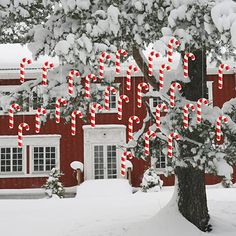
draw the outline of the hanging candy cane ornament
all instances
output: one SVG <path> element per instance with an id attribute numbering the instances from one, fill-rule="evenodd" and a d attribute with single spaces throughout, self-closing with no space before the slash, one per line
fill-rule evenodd
<path id="1" fill-rule="evenodd" d="M 150 130 L 146 132 L 145 135 L 145 139 L 144 137 L 145 141 L 145 150 L 144 152 L 147 157 L 150 153 L 150 147 L 149 145 L 151 136 L 153 138 L 157 137 L 156 136 L 156 133 Z"/>
<path id="2" fill-rule="evenodd" d="M 204 98 L 200 98 L 199 100 L 198 98 L 197 105 L 197 122 L 198 124 L 201 123 L 202 119 L 202 105 L 205 104 L 203 105 L 208 105 L 208 100 Z"/>
<path id="3" fill-rule="evenodd" d="M 176 138 L 174 139 L 178 140 L 180 139 L 180 135 L 178 133 L 172 132 L 171 132 L 168 137 L 168 157 L 172 157 L 173 155 L 173 139 Z"/>
<path id="4" fill-rule="evenodd" d="M 133 138 L 133 122 L 136 122 L 138 125 L 140 122 L 140 121 L 139 117 L 135 116 L 131 116 L 129 119 L 128 128 L 128 141 L 132 140 Z"/>
<path id="5" fill-rule="evenodd" d="M 173 37 L 173 38 L 170 39 L 168 45 L 168 54 L 167 52 L 168 56 L 168 62 L 171 63 L 173 62 L 173 48 L 175 43 L 175 46 L 179 46 L 180 44 L 180 43 L 177 39 Z"/>
<path id="6" fill-rule="evenodd" d="M 126 162 L 127 158 L 132 159 L 133 157 L 131 152 L 129 151 L 124 151 L 124 152 L 121 158 L 121 175 L 124 176 L 125 176 L 126 172 Z"/>
<path id="7" fill-rule="evenodd" d="M 128 52 L 123 49 L 119 49 L 116 54 L 116 60 L 115 64 L 116 68 L 116 73 L 119 74 L 120 72 L 121 67 L 120 64 L 121 66 L 120 59 L 121 55 L 123 55 L 125 58 L 128 54 L 126 53 Z"/>
<path id="8" fill-rule="evenodd" d="M 229 65 L 225 64 L 220 64 L 219 68 L 218 69 L 218 88 L 221 89 L 223 88 L 223 70 L 226 69 L 224 70 L 229 71 L 230 69 Z"/>
<path id="9" fill-rule="evenodd" d="M 23 146 L 23 128 L 25 128 L 27 132 L 28 130 L 29 132 L 29 125 L 26 123 L 21 123 L 20 125 L 19 123 L 18 130 L 18 148 L 22 148 Z"/>
<path id="10" fill-rule="evenodd" d="M 177 83 L 179 82 L 175 82 L 171 84 L 170 89 L 170 107 L 173 108 L 174 108 L 175 104 L 175 90 L 176 88 L 180 91 L 182 88 L 181 84 Z"/>
<path id="11" fill-rule="evenodd" d="M 102 106 L 100 104 L 96 103 L 94 103 L 91 108 L 91 127 L 93 127 L 94 129 L 95 125 L 95 120 L 96 110 L 101 111 L 102 111 Z"/>
<path id="12" fill-rule="evenodd" d="M 56 123 L 60 123 L 60 111 L 61 105 L 66 106 L 68 102 L 63 98 L 58 98 L 56 102 L 56 106 L 55 104 L 56 108 L 55 111 L 56 119 Z"/>
<path id="13" fill-rule="evenodd" d="M 137 105 L 140 109 L 142 106 L 142 89 L 146 90 L 147 92 L 149 89 L 149 85 L 147 83 L 141 82 L 143 83 L 139 83 L 137 87 L 138 88 L 137 91 Z"/>
<path id="14" fill-rule="evenodd" d="M 71 114 L 71 134 L 72 136 L 76 135 L 76 116 L 78 116 L 78 118 L 82 118 L 83 116 L 82 112 L 80 111 L 74 110 Z"/>
<path id="15" fill-rule="evenodd" d="M 110 86 L 107 86 L 105 90 L 105 100 L 104 98 L 105 102 L 104 106 L 105 110 L 109 111 L 108 110 L 110 109 L 109 105 L 110 99 L 110 92 L 115 93 L 113 94 L 117 93 L 117 91 L 114 87 Z"/>
<path id="16" fill-rule="evenodd" d="M 23 83 L 24 83 L 25 79 L 25 65 L 28 64 L 28 65 L 32 63 L 32 62 L 29 58 L 28 60 L 25 58 L 23 58 L 20 64 L 20 82 Z"/>
<path id="17" fill-rule="evenodd" d="M 155 114 L 156 118 L 156 124 L 157 130 L 160 130 L 160 125 L 161 111 L 166 112 L 168 112 L 167 105 L 164 103 L 160 103 L 162 104 L 158 104 L 156 108 Z"/>
<path id="18" fill-rule="evenodd" d="M 154 56 L 157 58 L 161 57 L 159 56 L 161 55 L 157 52 L 153 51 L 151 51 L 148 57 L 148 75 L 151 76 L 153 75 L 153 62 Z"/>
<path id="19" fill-rule="evenodd" d="M 217 118 L 216 125 L 216 140 L 219 141 L 221 140 L 221 132 L 222 122 L 226 123 L 224 124 L 228 123 L 228 118 L 225 116 L 220 116 Z"/>
<path id="20" fill-rule="evenodd" d="M 126 88 L 127 90 L 131 90 L 131 75 L 132 69 L 135 74 L 138 70 L 138 67 L 133 65 L 130 65 L 128 68 L 126 75 Z"/>
<path id="21" fill-rule="evenodd" d="M 193 61 L 196 59 L 194 54 L 189 52 L 185 54 L 184 59 L 184 77 L 187 78 L 188 76 L 188 72 L 189 62 L 188 64 L 189 58 Z"/>
<path id="22" fill-rule="evenodd" d="M 68 80 L 68 94 L 72 96 L 73 94 L 74 83 L 73 79 L 74 75 L 75 77 L 79 77 L 80 75 L 80 73 L 79 72 L 75 70 L 71 70 L 69 73 Z"/>
<path id="23" fill-rule="evenodd" d="M 111 59 L 111 56 L 105 52 L 103 52 L 100 57 L 99 60 L 100 65 L 99 66 L 99 74 L 100 78 L 104 78 L 104 67 L 105 69 L 104 64 L 105 59 L 107 60 Z"/>
<path id="24" fill-rule="evenodd" d="M 159 88 L 160 90 L 163 89 L 164 83 L 164 71 L 167 70 L 165 71 L 170 71 L 171 67 L 170 66 L 166 64 L 162 64 L 159 70 Z"/>
<path id="25" fill-rule="evenodd" d="M 49 69 L 53 69 L 54 66 L 53 63 L 48 63 L 50 62 L 46 61 L 43 66 L 42 69 L 43 73 L 42 71 L 42 85 L 46 86 L 48 84 L 47 79 L 47 73 Z"/>
<path id="26" fill-rule="evenodd" d="M 88 99 L 90 98 L 90 81 L 93 80 L 91 81 L 95 82 L 97 81 L 97 77 L 93 74 L 88 74 L 85 79 L 85 98 Z"/>
<path id="27" fill-rule="evenodd" d="M 122 102 L 124 99 L 124 102 L 128 103 L 129 101 L 129 100 L 128 96 L 124 95 L 120 95 L 118 99 L 118 120 L 122 120 L 123 107 Z"/>
<path id="28" fill-rule="evenodd" d="M 16 103 L 12 103 L 14 104 L 11 104 L 9 111 L 9 127 L 11 130 L 14 126 L 14 111 L 20 111 L 21 107 Z"/>
<path id="29" fill-rule="evenodd" d="M 38 133 L 40 132 L 40 123 L 41 123 L 40 119 L 40 115 L 46 115 L 47 113 L 46 109 L 44 108 L 38 108 L 36 112 L 35 119 L 35 132 Z"/>
<path id="30" fill-rule="evenodd" d="M 187 129 L 189 125 L 189 110 L 193 111 L 195 110 L 195 106 L 193 104 L 189 103 L 190 104 L 186 104 L 184 107 L 184 111 L 183 109 L 184 116 L 183 123 L 185 129 Z"/>

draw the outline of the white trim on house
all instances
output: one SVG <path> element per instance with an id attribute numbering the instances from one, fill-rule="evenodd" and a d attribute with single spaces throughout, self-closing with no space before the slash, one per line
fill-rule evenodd
<path id="1" fill-rule="evenodd" d="M 213 85 L 214 81 L 207 81 L 208 96 L 209 106 L 213 107 Z"/>

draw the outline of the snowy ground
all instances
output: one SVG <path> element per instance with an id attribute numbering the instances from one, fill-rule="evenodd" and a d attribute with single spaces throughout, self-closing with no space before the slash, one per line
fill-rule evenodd
<path id="1" fill-rule="evenodd" d="M 114 189 L 110 184 L 108 194 L 101 194 L 99 188 L 93 188 L 93 193 L 90 188 L 86 186 L 78 191 L 81 196 L 77 198 L 69 199 L 55 199 L 49 200 L 45 199 L 39 200 L 0 200 L 0 231 L 2 236 L 85 236 L 132 236 L 153 235 L 170 236 L 176 235 L 187 236 L 203 235 L 200 231 L 193 226 L 178 214 L 174 208 L 170 206 L 161 210 L 170 200 L 173 193 L 173 187 L 165 187 L 161 192 L 155 193 L 141 193 L 131 194 L 129 189 L 126 184 L 123 185 L 119 183 Z M 212 218 L 212 222 L 214 229 L 213 233 L 208 233 L 209 236 L 231 236 L 236 235 L 236 188 L 228 189 L 220 188 L 216 186 L 207 189 L 209 208 Z M 94 183 L 90 183 L 91 187 Z"/>

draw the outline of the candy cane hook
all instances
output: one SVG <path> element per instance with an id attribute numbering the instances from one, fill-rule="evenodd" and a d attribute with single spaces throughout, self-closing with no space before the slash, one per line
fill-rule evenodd
<path id="1" fill-rule="evenodd" d="M 105 52 L 103 52 L 100 57 L 99 60 L 100 65 L 99 66 L 99 74 L 100 78 L 104 78 L 104 67 L 105 69 L 104 64 L 105 59 L 108 60 L 112 57 L 111 56 Z"/>
<path id="2" fill-rule="evenodd" d="M 40 119 L 40 115 L 42 115 L 46 116 L 47 112 L 45 108 L 38 108 L 36 112 L 35 119 L 35 132 L 38 133 L 40 132 L 40 122 L 41 124 Z"/>
<path id="3" fill-rule="evenodd" d="M 153 75 L 153 62 L 154 56 L 157 58 L 161 57 L 159 56 L 161 55 L 157 52 L 153 51 L 151 51 L 148 57 L 148 75 L 151 76 Z"/>
<path id="4" fill-rule="evenodd" d="M 12 103 L 14 104 L 11 104 L 9 111 L 9 127 L 11 130 L 14 126 L 14 111 L 20 111 L 21 107 L 16 103 Z"/>
<path id="5" fill-rule="evenodd" d="M 20 125 L 19 123 L 18 130 L 18 148 L 22 148 L 23 146 L 23 128 L 25 128 L 27 132 L 28 130 L 29 132 L 29 125 L 26 123 L 21 123 Z"/>
<path id="6" fill-rule="evenodd" d="M 43 66 L 42 69 L 43 73 L 42 71 L 42 85 L 44 85 L 44 86 L 48 84 L 47 79 L 47 74 L 49 69 L 53 69 L 54 66 L 53 63 L 48 63 L 50 62 L 46 61 Z"/>
<path id="7" fill-rule="evenodd" d="M 127 90 L 131 90 L 131 75 L 132 69 L 135 74 L 138 70 L 138 67 L 133 65 L 130 65 L 128 68 L 126 75 L 126 88 Z"/>
<path id="8" fill-rule="evenodd" d="M 160 90 L 163 89 L 164 83 L 164 71 L 167 70 L 165 71 L 170 71 L 171 67 L 170 66 L 166 64 L 162 64 L 159 70 L 159 88 Z"/>
<path id="9" fill-rule="evenodd" d="M 116 88 L 115 88 L 111 86 L 107 86 L 105 90 L 105 100 L 104 98 L 105 102 L 104 106 L 105 110 L 109 111 L 108 110 L 110 109 L 109 105 L 110 99 L 110 92 L 113 92 L 111 93 L 116 94 L 117 92 Z"/>
<path id="10" fill-rule="evenodd" d="M 168 157 L 172 157 L 173 155 L 173 139 L 176 138 L 174 139 L 178 140 L 180 139 L 180 135 L 178 133 L 172 132 L 171 132 L 168 137 Z"/>
<path id="11" fill-rule="evenodd" d="M 93 74 L 88 74 L 85 79 L 85 98 L 88 99 L 90 98 L 90 82 L 91 80 L 95 82 L 96 80 L 97 82 L 97 77 Z"/>
<path id="12" fill-rule="evenodd" d="M 120 72 L 121 67 L 120 64 L 121 66 L 120 59 L 121 55 L 123 55 L 123 57 L 125 57 L 129 54 L 126 53 L 128 52 L 123 49 L 119 49 L 116 54 L 116 60 L 115 64 L 116 68 L 116 73 L 119 74 Z"/>
<path id="13" fill-rule="evenodd" d="M 179 91 L 183 88 L 182 87 L 178 82 L 175 82 L 171 84 L 170 89 L 170 107 L 173 108 L 174 108 L 175 104 L 175 91 L 176 87 Z"/>
<path id="14" fill-rule="evenodd" d="M 73 78 L 74 76 L 76 77 L 80 77 L 80 75 L 79 71 L 73 70 L 72 69 L 69 73 L 68 80 L 68 94 L 72 96 L 73 94 L 74 82 Z"/>
<path id="15" fill-rule="evenodd" d="M 199 100 L 198 98 L 197 105 L 197 122 L 198 124 L 201 123 L 202 119 L 202 105 L 205 104 L 203 105 L 208 105 L 208 100 L 204 98 L 200 98 Z"/>
<path id="16" fill-rule="evenodd" d="M 32 63 L 32 62 L 29 58 L 28 60 L 25 58 L 24 57 L 21 61 L 20 66 L 20 82 L 23 83 L 24 83 L 25 79 L 25 65 L 28 64 L 28 65 Z"/>
<path id="17" fill-rule="evenodd" d="M 140 121 L 139 117 L 135 116 L 131 116 L 129 119 L 128 128 L 128 141 L 132 140 L 133 138 L 133 122 L 136 122 L 138 125 L 140 122 Z"/>
<path id="18" fill-rule="evenodd" d="M 167 52 L 168 56 L 168 62 L 171 63 L 173 62 L 173 47 L 175 43 L 175 46 L 179 46 L 180 44 L 180 43 L 177 39 L 173 37 L 173 38 L 170 39 L 168 45 L 168 54 Z"/>
<path id="19" fill-rule="evenodd" d="M 189 63 L 189 58 L 193 61 L 196 59 L 194 54 L 189 52 L 185 54 L 184 57 L 184 77 L 187 78 L 188 76 L 188 70 L 189 64 L 188 61 Z"/>
<path id="20" fill-rule="evenodd" d="M 126 162 L 127 158 L 132 159 L 133 157 L 132 153 L 129 151 L 124 151 L 124 152 L 121 158 L 121 175 L 124 176 L 125 176 L 126 172 Z"/>
<path id="21" fill-rule="evenodd" d="M 102 111 L 102 106 L 100 104 L 96 103 L 94 103 L 91 108 L 91 118 L 90 116 L 91 122 L 91 127 L 95 128 L 93 127 L 95 127 L 95 122 L 96 110 L 101 111 Z"/>
<path id="22" fill-rule="evenodd" d="M 223 88 L 223 70 L 226 69 L 224 70 L 229 71 L 230 69 L 229 65 L 225 64 L 220 64 L 219 68 L 218 69 L 218 88 L 221 89 Z"/>
<path id="23" fill-rule="evenodd" d="M 184 114 L 183 124 L 185 129 L 187 129 L 189 125 L 189 110 L 193 111 L 195 110 L 195 106 L 193 104 L 189 103 L 185 105 L 184 108 L 183 112 Z"/>
<path id="24" fill-rule="evenodd" d="M 147 83 L 141 82 L 143 83 L 139 83 L 137 87 L 138 88 L 137 91 L 137 105 L 140 109 L 142 106 L 142 89 L 146 90 L 147 92 L 149 89 L 149 85 Z"/>
<path id="25" fill-rule="evenodd" d="M 216 140 L 219 141 L 221 140 L 221 131 L 222 123 L 223 121 L 226 125 L 228 122 L 228 118 L 225 116 L 220 116 L 217 118 L 216 125 Z"/>
<path id="26" fill-rule="evenodd" d="M 58 98 L 56 102 L 56 106 L 55 104 L 56 108 L 55 112 L 56 118 L 56 123 L 60 123 L 60 111 L 61 105 L 66 106 L 68 102 L 63 98 Z"/>
<path id="27" fill-rule="evenodd" d="M 155 114 L 156 116 L 156 126 L 159 131 L 160 129 L 161 126 L 160 125 L 161 111 L 162 109 L 164 112 L 168 112 L 167 105 L 164 103 L 160 103 L 162 104 L 158 104 L 156 108 Z"/>
<path id="28" fill-rule="evenodd" d="M 122 120 L 123 108 L 122 102 L 124 99 L 124 102 L 128 103 L 129 101 L 129 100 L 128 96 L 124 95 L 120 95 L 118 99 L 118 120 Z"/>
<path id="29" fill-rule="evenodd" d="M 145 154 L 147 157 L 150 153 L 150 144 L 149 146 L 150 142 L 150 139 L 151 137 L 154 138 L 156 137 L 156 133 L 150 130 L 146 132 L 145 135 L 145 139 L 144 137 L 145 141 Z"/>
<path id="30" fill-rule="evenodd" d="M 78 118 L 82 118 L 83 116 L 82 112 L 77 110 L 74 110 L 71 114 L 71 134 L 72 136 L 76 135 L 76 116 L 78 116 Z"/>

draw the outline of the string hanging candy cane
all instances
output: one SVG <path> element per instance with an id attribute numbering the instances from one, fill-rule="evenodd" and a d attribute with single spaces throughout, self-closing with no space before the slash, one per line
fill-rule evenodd
<path id="1" fill-rule="evenodd" d="M 77 110 L 74 110 L 71 114 L 71 135 L 74 135 L 72 136 L 76 135 L 76 116 L 78 116 L 78 118 L 82 118 L 83 116 L 82 112 Z"/>
<path id="2" fill-rule="evenodd" d="M 205 104 L 203 105 L 208 105 L 208 100 L 204 98 L 200 98 L 199 100 L 198 98 L 197 105 L 197 122 L 198 124 L 201 123 L 202 119 L 202 105 Z"/>
<path id="3" fill-rule="evenodd" d="M 187 129 L 189 125 L 189 110 L 193 111 L 195 110 L 195 106 L 193 104 L 189 103 L 185 105 L 184 108 L 183 112 L 184 114 L 183 124 L 185 129 Z"/>
<path id="4" fill-rule="evenodd" d="M 185 54 L 184 59 L 184 77 L 187 78 L 188 76 L 188 72 L 189 62 L 188 64 L 189 58 L 193 61 L 196 59 L 194 54 L 189 52 Z"/>
<path id="5" fill-rule="evenodd" d="M 14 126 L 14 111 L 20 111 L 21 108 L 20 105 L 16 104 L 18 103 L 15 103 L 11 104 L 9 111 L 9 127 L 11 130 Z"/>
<path id="6" fill-rule="evenodd" d="M 18 130 L 18 148 L 22 148 L 23 146 L 23 128 L 25 128 L 27 132 L 28 130 L 29 132 L 29 125 L 26 123 L 21 123 L 20 125 L 19 123 Z"/>
<path id="7" fill-rule="evenodd" d="M 21 61 L 20 66 L 20 82 L 23 83 L 24 83 L 25 79 L 25 65 L 28 64 L 28 65 L 32 63 L 32 62 L 29 58 L 27 61 L 27 58 L 23 58 Z"/>
<path id="8" fill-rule="evenodd" d="M 127 90 L 131 90 L 131 75 L 132 69 L 135 74 L 138 70 L 138 67 L 133 65 L 130 65 L 128 68 L 126 75 L 126 88 Z"/>
<path id="9" fill-rule="evenodd" d="M 168 45 L 168 54 L 167 52 L 168 56 L 168 62 L 171 63 L 173 62 L 173 48 L 175 43 L 175 46 L 179 46 L 180 44 L 180 43 L 177 39 L 173 37 L 173 38 L 170 39 Z"/>
<path id="10" fill-rule="evenodd" d="M 54 65 L 53 63 L 48 63 L 50 62 L 46 61 L 43 66 L 42 69 L 43 73 L 42 71 L 42 85 L 44 85 L 44 86 L 48 84 L 47 77 L 47 73 L 49 69 L 53 69 Z"/>
<path id="11" fill-rule="evenodd" d="M 56 106 L 55 104 L 56 108 L 55 111 L 56 119 L 56 123 L 60 123 L 60 109 L 61 105 L 66 106 L 68 102 L 63 98 L 58 98 L 56 102 Z"/>
<path id="12" fill-rule="evenodd" d="M 68 94 L 72 96 L 73 94 L 74 83 L 73 78 L 74 76 L 79 77 L 80 75 L 79 71 L 73 70 L 72 69 L 69 73 L 68 80 Z"/>
<path id="13" fill-rule="evenodd" d="M 167 107 L 168 106 L 164 103 L 160 103 L 162 104 L 158 104 L 156 108 L 155 114 L 156 116 L 156 124 L 157 130 L 160 130 L 160 125 L 161 111 L 162 109 L 164 112 L 168 112 Z"/>
<path id="14" fill-rule="evenodd" d="M 105 110 L 109 111 L 108 110 L 110 109 L 109 105 L 110 99 L 110 92 L 115 93 L 113 94 L 117 93 L 117 91 L 114 87 L 110 86 L 106 86 L 108 87 L 105 89 L 105 100 L 104 98 L 105 102 L 104 106 Z"/>
<path id="15" fill-rule="evenodd" d="M 178 133 L 172 132 L 171 132 L 168 137 L 168 157 L 172 157 L 173 155 L 173 139 L 176 138 L 174 139 L 178 140 L 180 139 L 180 135 Z"/>
<path id="16" fill-rule="evenodd" d="M 178 82 L 173 82 L 170 87 L 170 107 L 173 108 L 174 108 L 175 104 L 175 91 L 176 87 L 179 91 L 183 88 L 182 87 Z"/>
<path id="17" fill-rule="evenodd" d="M 150 130 L 146 132 L 145 135 L 145 139 L 144 137 L 145 141 L 145 152 L 144 152 L 147 157 L 150 153 L 150 147 L 149 145 L 151 136 L 153 138 L 157 137 L 156 136 L 156 133 Z"/>
<path id="18" fill-rule="evenodd" d="M 230 69 L 229 65 L 225 64 L 220 64 L 219 68 L 218 69 L 218 88 L 221 89 L 223 88 L 223 70 L 226 69 L 224 70 L 229 71 Z"/>
<path id="19" fill-rule="evenodd" d="M 91 108 L 91 127 L 93 127 L 94 129 L 95 125 L 95 120 L 96 110 L 101 111 L 102 111 L 102 106 L 100 104 L 96 103 L 94 103 Z"/>
<path id="20" fill-rule="evenodd" d="M 122 120 L 123 108 L 122 102 L 124 99 L 124 102 L 128 103 L 129 101 L 129 100 L 128 96 L 124 95 L 120 95 L 118 99 L 118 120 Z"/>
<path id="21" fill-rule="evenodd" d="M 228 122 L 228 118 L 225 116 L 220 116 L 217 118 L 216 125 L 216 140 L 219 141 L 221 140 L 221 131 L 222 123 L 223 121 L 226 125 Z"/>
<path id="22" fill-rule="evenodd" d="M 162 64 L 159 70 L 159 88 L 160 90 L 163 89 L 164 83 L 164 71 L 167 70 L 165 71 L 170 71 L 171 67 L 170 66 L 166 64 Z"/>
<path id="23" fill-rule="evenodd" d="M 149 85 L 147 83 L 141 82 L 143 83 L 139 83 L 137 87 L 138 88 L 137 91 L 137 105 L 140 109 L 142 106 L 142 89 L 146 90 L 147 92 L 149 89 Z"/>
<path id="24" fill-rule="evenodd" d="M 100 57 L 99 60 L 100 65 L 99 66 L 99 74 L 100 78 L 104 78 L 104 70 L 105 66 L 104 68 L 104 62 L 106 58 L 107 60 L 111 59 L 111 56 L 105 52 L 103 52 Z"/>
<path id="25" fill-rule="evenodd" d="M 93 74 L 88 74 L 85 79 L 85 98 L 88 99 L 90 98 L 90 80 L 94 81 L 95 82 L 97 81 L 97 77 Z"/>
<path id="26" fill-rule="evenodd" d="M 116 73 L 119 74 L 120 72 L 121 66 L 119 65 L 121 65 L 120 61 L 121 53 L 125 58 L 128 54 L 126 53 L 128 52 L 123 49 L 119 49 L 116 54 L 116 60 L 115 64 L 116 68 Z"/>
<path id="27" fill-rule="evenodd" d="M 131 116 L 129 119 L 128 126 L 128 141 L 132 140 L 133 138 L 133 122 L 136 122 L 138 125 L 140 122 L 140 121 L 139 117 L 135 116 Z"/>
<path id="28" fill-rule="evenodd" d="M 36 112 L 35 119 L 35 132 L 38 133 L 40 132 L 40 115 L 46 115 L 47 113 L 46 109 L 44 108 L 38 108 Z"/>
<path id="29" fill-rule="evenodd" d="M 133 157 L 131 152 L 129 151 L 124 151 L 124 152 L 121 158 L 121 175 L 124 176 L 125 176 L 126 172 L 126 162 L 127 158 L 132 159 Z"/>
<path id="30" fill-rule="evenodd" d="M 151 51 L 148 57 L 148 75 L 151 76 L 153 75 L 153 62 L 154 56 L 157 58 L 161 57 L 159 56 L 161 55 L 157 52 L 153 51 Z"/>

